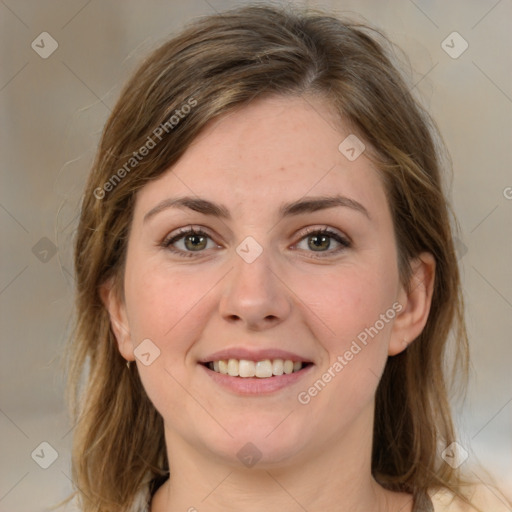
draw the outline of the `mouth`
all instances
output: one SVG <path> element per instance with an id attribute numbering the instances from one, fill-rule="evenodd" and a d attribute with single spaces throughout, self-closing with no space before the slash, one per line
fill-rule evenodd
<path id="1" fill-rule="evenodd" d="M 245 359 L 236 359 L 230 358 L 200 363 L 208 369 L 216 373 L 232 377 L 237 377 L 241 379 L 255 378 L 260 379 L 267 379 L 300 372 L 312 365 L 312 363 L 287 359 L 267 359 L 256 361 Z"/>
<path id="2" fill-rule="evenodd" d="M 214 385 L 219 387 L 230 393 L 241 396 L 269 396 L 286 389 L 291 389 L 299 383 L 304 381 L 313 370 L 315 365 L 309 362 L 302 362 L 284 359 L 270 359 L 255 361 L 244 359 L 223 359 L 219 360 L 199 363 L 199 367 L 204 369 L 206 376 L 210 378 Z"/>

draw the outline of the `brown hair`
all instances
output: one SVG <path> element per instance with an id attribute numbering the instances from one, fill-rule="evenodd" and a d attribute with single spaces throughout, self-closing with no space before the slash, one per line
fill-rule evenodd
<path id="1" fill-rule="evenodd" d="M 125 512 L 136 496 L 149 483 L 154 490 L 168 475 L 162 419 L 148 398 L 135 368 L 128 370 L 120 353 L 99 293 L 100 286 L 112 277 L 122 295 L 123 267 L 136 192 L 175 163 L 209 121 L 262 95 L 316 94 L 328 99 L 339 116 L 371 149 L 367 153 L 382 172 L 394 223 L 401 279 L 406 284 L 410 276 L 409 260 L 426 250 L 436 259 L 435 282 L 431 311 L 423 332 L 403 353 L 389 359 L 377 390 L 372 461 L 372 472 L 379 483 L 391 490 L 419 493 L 438 487 L 462 493 L 462 481 L 457 471 L 440 459 L 440 450 L 455 440 L 449 404 L 445 364 L 448 338 L 455 353 L 453 374 L 468 375 L 468 351 L 458 268 L 450 224 L 450 214 L 441 182 L 441 139 L 434 123 L 412 94 L 392 58 L 391 46 L 380 32 L 361 23 L 339 19 L 322 12 L 254 5 L 199 19 L 152 53 L 127 83 L 105 127 L 83 200 L 75 250 L 76 290 L 76 326 L 70 350 L 70 394 L 77 423 L 74 433 L 73 476 L 83 511 Z M 141 157 L 150 140 L 156 143 Z"/>

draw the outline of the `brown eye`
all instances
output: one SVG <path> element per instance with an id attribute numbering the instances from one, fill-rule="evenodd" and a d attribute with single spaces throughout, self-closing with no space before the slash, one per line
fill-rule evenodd
<path id="1" fill-rule="evenodd" d="M 300 244 L 307 240 L 307 248 L 305 249 L 307 252 L 326 253 L 325 256 L 334 255 L 350 247 L 351 245 L 350 241 L 336 232 L 326 228 L 324 229 L 311 231 L 305 235 L 297 245 L 298 248 L 301 249 Z M 332 249 L 334 240 L 334 246 L 338 245 Z"/>
<path id="2" fill-rule="evenodd" d="M 314 250 L 319 249 L 329 249 L 331 242 L 331 237 L 327 235 L 312 235 L 308 236 L 308 240 L 309 240 L 308 244 L 310 248 Z"/>
<path id="3" fill-rule="evenodd" d="M 211 239 L 211 238 L 208 234 L 201 230 L 195 230 L 192 228 L 187 228 L 180 230 L 177 234 L 167 238 L 160 244 L 167 249 L 179 255 L 188 257 L 192 256 L 194 252 L 198 253 L 209 248 L 219 247 Z M 207 246 L 210 239 L 211 245 Z"/>
<path id="4" fill-rule="evenodd" d="M 183 236 L 184 244 L 186 248 L 193 251 L 197 251 L 206 248 L 207 242 L 207 237 L 201 235 L 193 234 Z"/>

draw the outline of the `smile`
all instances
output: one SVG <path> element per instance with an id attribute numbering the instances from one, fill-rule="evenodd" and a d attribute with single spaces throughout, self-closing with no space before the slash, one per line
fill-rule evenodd
<path id="1" fill-rule="evenodd" d="M 305 378 L 313 369 L 315 365 L 309 362 L 296 362 L 286 359 L 267 359 L 256 361 L 244 359 L 234 359 L 230 358 L 199 363 L 199 367 L 204 369 L 207 376 L 217 385 L 226 390 L 237 395 L 254 396 L 269 395 L 294 385 Z"/>
<path id="2" fill-rule="evenodd" d="M 308 364 L 298 361 L 294 361 L 287 359 L 267 359 L 259 361 L 255 361 L 244 359 L 230 359 L 213 361 L 206 363 L 207 367 L 215 372 L 233 377 L 249 378 L 253 377 L 262 378 L 271 378 L 271 377 L 291 374 L 299 371 Z"/>

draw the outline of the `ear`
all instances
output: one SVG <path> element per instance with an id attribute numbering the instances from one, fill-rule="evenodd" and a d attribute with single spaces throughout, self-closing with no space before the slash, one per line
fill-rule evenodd
<path id="1" fill-rule="evenodd" d="M 125 304 L 118 291 L 114 283 L 113 279 L 110 279 L 100 287 L 100 296 L 105 307 L 109 314 L 111 326 L 118 344 L 118 348 L 122 356 L 128 361 L 132 361 L 135 359 L 133 346 L 131 338 Z"/>
<path id="2" fill-rule="evenodd" d="M 388 352 L 390 356 L 396 355 L 406 349 L 408 345 L 420 335 L 427 321 L 430 310 L 434 286 L 435 276 L 435 260 L 432 254 L 424 252 L 411 261 L 412 274 L 408 286 L 402 286 L 399 292 L 398 301 L 402 307 L 395 320 L 389 345 Z"/>

